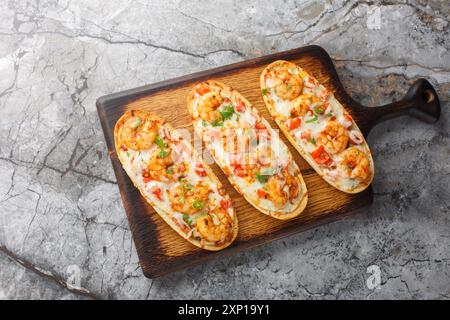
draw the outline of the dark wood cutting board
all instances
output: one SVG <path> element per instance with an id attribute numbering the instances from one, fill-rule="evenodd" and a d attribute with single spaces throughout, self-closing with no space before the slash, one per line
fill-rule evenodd
<path id="1" fill-rule="evenodd" d="M 301 170 L 308 189 L 309 199 L 306 209 L 301 215 L 291 221 L 280 221 L 267 216 L 254 209 L 244 198 L 235 191 L 217 165 L 213 164 L 212 168 L 234 201 L 239 221 L 239 235 L 231 246 L 219 252 L 210 252 L 199 249 L 182 238 L 165 223 L 152 208 L 146 203 L 123 170 L 115 152 L 113 132 L 116 121 L 127 110 L 136 109 L 147 110 L 167 120 L 176 128 L 186 128 L 193 134 L 193 129 L 186 105 L 186 96 L 189 89 L 197 83 L 209 79 L 219 80 L 239 91 L 255 106 L 274 128 L 278 128 L 270 117 L 262 99 L 259 83 L 259 75 L 266 65 L 278 59 L 288 60 L 298 64 L 318 79 L 324 86 L 333 91 L 336 97 L 352 115 L 365 135 L 378 122 L 384 119 L 408 113 L 427 122 L 435 122 L 439 117 L 439 101 L 433 88 L 426 80 L 420 79 L 411 87 L 404 99 L 388 105 L 374 108 L 365 108 L 352 99 L 343 89 L 331 59 L 323 48 L 316 46 L 308 46 L 229 65 L 134 89 L 101 97 L 97 101 L 97 109 L 136 247 L 142 269 L 147 277 L 153 278 L 212 259 L 235 253 L 243 249 L 248 248 L 347 217 L 372 202 L 373 194 L 371 187 L 359 194 L 351 195 L 338 191 L 325 182 L 301 157 L 280 133 L 280 135 L 289 147 Z"/>

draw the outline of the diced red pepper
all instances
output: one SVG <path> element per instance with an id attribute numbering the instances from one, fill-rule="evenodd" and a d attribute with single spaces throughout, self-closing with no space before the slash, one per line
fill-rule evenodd
<path id="1" fill-rule="evenodd" d="M 208 174 L 207 173 L 203 168 L 198 168 L 200 169 L 196 169 L 194 170 L 198 176 L 203 177 L 204 177 Z"/>
<path id="2" fill-rule="evenodd" d="M 266 127 L 263 123 L 259 122 L 256 122 L 255 124 L 255 128 L 258 129 L 266 129 Z"/>
<path id="3" fill-rule="evenodd" d="M 163 200 L 162 196 L 162 192 L 160 188 L 154 188 L 152 191 L 153 194 L 161 201 Z"/>
<path id="4" fill-rule="evenodd" d="M 220 202 L 220 206 L 225 210 L 226 210 L 230 207 L 231 203 L 231 200 L 230 199 L 226 200 L 225 199 L 221 199 Z"/>
<path id="5" fill-rule="evenodd" d="M 244 177 L 246 174 L 245 170 L 239 165 L 238 165 L 236 166 L 235 166 L 234 170 L 234 174 L 235 176 Z"/>
<path id="6" fill-rule="evenodd" d="M 321 145 L 317 148 L 312 152 L 311 151 L 311 155 L 318 164 L 326 164 L 330 162 L 331 160 L 330 156 L 329 155 L 325 150 L 323 145 Z"/>
<path id="7" fill-rule="evenodd" d="M 196 89 L 196 92 L 200 95 L 202 96 L 203 95 L 211 91 L 209 87 L 209 86 L 202 84 L 201 86 Z"/>
<path id="8" fill-rule="evenodd" d="M 296 129 L 297 128 L 301 125 L 301 119 L 299 117 L 295 117 L 297 118 L 290 119 L 289 124 L 289 129 L 292 130 Z"/>
<path id="9" fill-rule="evenodd" d="M 240 113 L 244 112 L 246 108 L 246 106 L 244 102 L 240 99 L 238 99 L 240 98 L 236 99 L 235 108 L 236 111 Z"/>
<path id="10" fill-rule="evenodd" d="M 263 198 L 267 195 L 267 192 L 262 189 L 258 189 L 257 192 L 258 197 Z"/>

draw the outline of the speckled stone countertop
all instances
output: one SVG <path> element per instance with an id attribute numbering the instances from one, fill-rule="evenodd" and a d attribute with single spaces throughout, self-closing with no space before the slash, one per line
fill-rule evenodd
<path id="1" fill-rule="evenodd" d="M 0 299 L 62 299 L 249 298 L 307 299 L 450 298 L 450 62 L 449 7 L 447 1 L 419 0 L 378 2 L 332 1 L 271 1 L 261 5 L 259 1 L 206 2 L 188 1 L 74 1 L 68 0 L 12 1 L 0 3 L 0 223 Z M 407 117 L 385 122 L 374 129 L 369 136 L 376 166 L 374 203 L 350 219 L 324 226 L 226 258 L 153 280 L 146 279 L 141 272 L 95 107 L 95 100 L 102 95 L 308 44 L 319 44 L 330 53 L 345 87 L 355 99 L 370 107 L 400 99 L 416 78 L 425 77 L 436 87 L 442 101 L 442 117 L 436 125 L 429 125 Z"/>

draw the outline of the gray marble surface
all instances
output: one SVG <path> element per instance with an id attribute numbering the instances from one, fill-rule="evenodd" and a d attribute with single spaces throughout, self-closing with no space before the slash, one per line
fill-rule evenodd
<path id="1" fill-rule="evenodd" d="M 6 1 L 0 2 L 0 222 L 0 299 L 63 299 L 248 298 L 309 299 L 450 298 L 450 123 L 450 46 L 448 1 L 433 0 L 372 2 L 336 1 L 212 1 L 81 1 L 62 0 Z M 427 125 L 411 118 L 400 118 L 381 124 L 369 136 L 377 171 L 373 186 L 376 196 L 373 204 L 351 219 L 328 225 L 223 259 L 151 281 L 142 275 L 96 112 L 95 101 L 101 95 L 308 44 L 317 44 L 326 48 L 334 60 L 345 87 L 354 98 L 369 106 L 379 105 L 400 98 L 417 78 L 424 77 L 434 84 L 442 101 L 442 118 L 436 125 Z M 377 278 L 378 269 L 381 282 L 374 288 Z"/>

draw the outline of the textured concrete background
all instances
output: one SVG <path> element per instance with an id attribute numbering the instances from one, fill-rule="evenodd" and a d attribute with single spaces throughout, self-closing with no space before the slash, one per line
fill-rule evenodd
<path id="1" fill-rule="evenodd" d="M 14 299 L 127 298 L 149 299 L 160 298 L 315 298 L 338 299 L 361 298 L 450 298 L 450 123 L 450 47 L 449 24 L 450 8 L 447 1 L 388 1 L 384 2 L 326 1 L 221 1 L 216 3 L 191 1 L 72 1 L 68 0 L 6 1 L 0 2 L 0 220 L 0 298 Z M 384 123 L 371 132 L 369 140 L 375 159 L 377 173 L 373 185 L 376 194 L 374 204 L 349 220 L 325 226 L 215 262 L 210 263 L 152 281 L 142 275 L 97 116 L 95 102 L 101 95 L 308 44 L 322 45 L 333 57 L 344 85 L 354 98 L 369 106 L 382 104 L 400 98 L 417 77 L 425 77 L 435 85 L 443 102 L 442 118 L 436 125 L 428 125 L 410 118 L 401 118 Z M 379 289 L 370 290 L 365 284 L 370 275 L 365 269 L 376 264 L 382 273 Z"/>

